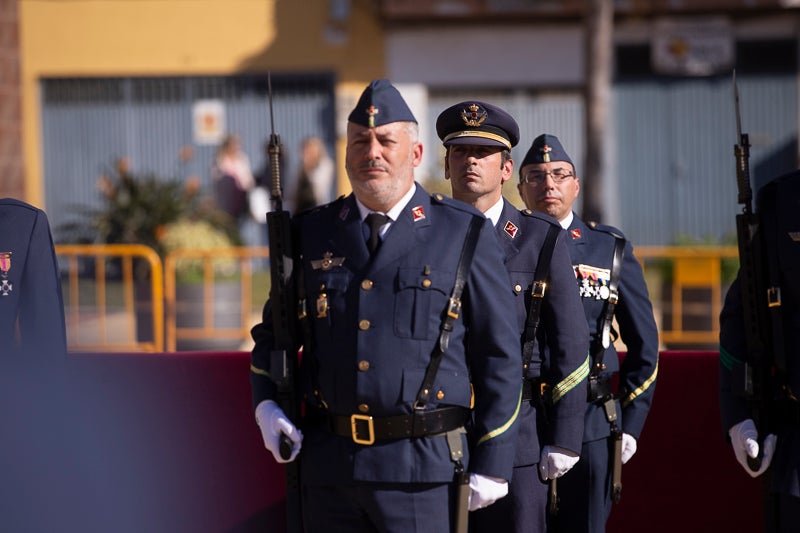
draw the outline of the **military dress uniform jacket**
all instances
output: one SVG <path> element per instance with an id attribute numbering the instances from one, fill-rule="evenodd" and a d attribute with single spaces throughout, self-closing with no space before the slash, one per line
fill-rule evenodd
<path id="1" fill-rule="evenodd" d="M 28 204 L 14 199 L 0 199 L 0 250 L 0 343 L 3 347 L 4 356 L 6 347 L 11 347 L 10 351 L 22 354 L 27 358 L 44 359 L 66 355 L 66 339 L 64 311 L 59 273 L 47 216 L 43 211 Z"/>
<path id="2" fill-rule="evenodd" d="M 780 315 L 786 364 L 785 379 L 795 398 L 800 390 L 800 338 L 797 333 L 800 329 L 800 220 L 797 215 L 800 210 L 800 170 L 780 177 L 763 186 L 759 193 L 757 211 L 761 217 L 761 230 L 766 238 L 765 247 L 776 251 L 771 255 L 777 262 L 778 284 L 781 290 Z M 727 431 L 734 425 L 752 416 L 746 397 L 732 392 L 732 370 L 745 362 L 754 363 L 748 352 L 740 282 L 738 275 L 727 294 L 720 318 L 720 403 L 723 428 L 727 439 Z M 774 426 L 767 431 L 778 434 L 778 442 L 771 465 L 773 491 L 800 497 L 800 424 L 796 420 L 773 420 Z M 765 428 L 759 427 L 759 437 L 766 437 Z"/>
<path id="3" fill-rule="evenodd" d="M 618 411 L 621 421 L 617 422 L 621 429 L 638 440 L 652 402 L 658 367 L 658 333 L 642 269 L 635 257 L 630 242 L 626 241 L 623 262 L 618 284 L 619 300 L 614 313 L 619 329 L 619 334 L 628 350 L 621 369 L 616 348 L 611 344 L 602 358 L 606 368 L 600 375 L 601 379 L 610 379 L 614 372 L 619 372 L 618 396 L 619 400 Z M 608 291 L 603 289 L 608 283 L 615 245 L 615 234 L 622 236 L 618 229 L 597 224 L 592 228 L 575 215 L 568 231 L 567 242 L 580 293 L 593 342 L 598 338 Z M 584 442 L 589 442 L 610 436 L 610 427 L 601 403 L 587 403 L 585 423 Z"/>
<path id="4" fill-rule="evenodd" d="M 569 251 L 565 241 L 566 233 L 561 229 L 552 255 L 545 297 L 542 302 L 537 340 L 531 365 L 526 374 L 527 379 L 539 379 L 546 383 L 548 391 L 542 401 L 526 401 L 521 406 L 519 435 L 514 466 L 524 466 L 539 462 L 541 452 L 540 445 L 554 445 L 580 453 L 582 440 L 586 397 L 586 379 L 589 371 L 588 348 L 589 334 L 570 261 Z M 560 225 L 549 216 L 527 210 L 521 211 L 504 199 L 504 207 L 495 230 L 505 254 L 505 263 L 516 302 L 518 329 L 523 340 L 531 295 L 532 282 L 539 263 L 539 255 L 549 227 Z"/>
<path id="5" fill-rule="evenodd" d="M 307 395 L 316 384 L 330 413 L 337 415 L 365 414 L 380 417 L 410 413 L 438 337 L 442 316 L 455 282 L 455 274 L 469 221 L 483 215 L 468 205 L 438 195 L 431 197 L 417 184 L 415 194 L 385 235 L 376 255 L 370 260 L 354 195 L 343 198 L 294 219 L 299 253 L 297 268 L 302 269 L 311 335 L 304 348 L 302 370 Z M 520 392 L 521 351 L 513 301 L 499 247 L 489 220 L 484 221 L 462 298 L 465 307 L 455 324 L 430 396 L 429 410 L 444 406 L 470 407 L 474 393 L 473 430 L 478 445 L 469 451 L 468 471 L 508 479 L 512 470 Z M 301 424 L 304 437 L 301 453 L 303 483 L 332 484 L 356 481 L 416 483 L 453 481 L 454 468 L 444 436 L 375 442 L 371 445 L 356 444 L 351 437 L 337 436 L 321 425 Z M 269 377 L 269 353 L 272 343 L 270 302 L 266 303 L 263 323 L 254 327 L 251 375 L 254 403 L 274 397 L 276 391 Z M 328 306 L 325 314 L 317 311 L 321 300 Z"/>

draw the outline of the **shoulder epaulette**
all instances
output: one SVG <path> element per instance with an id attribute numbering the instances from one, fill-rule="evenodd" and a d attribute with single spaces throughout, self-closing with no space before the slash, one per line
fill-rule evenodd
<path id="1" fill-rule="evenodd" d="M 520 210 L 523 215 L 541 220 L 555 226 L 560 226 L 558 221 L 552 217 L 546 214 L 534 211 L 528 208 Z"/>
<path id="2" fill-rule="evenodd" d="M 458 210 L 466 212 L 472 215 L 476 215 L 484 216 L 476 208 L 466 203 L 455 200 L 440 193 L 435 193 L 431 195 L 432 204 L 433 203 L 444 205 L 458 209 Z"/>
<path id="3" fill-rule="evenodd" d="M 587 226 L 596 231 L 601 231 L 609 234 L 617 238 L 625 239 L 624 234 L 618 229 L 612 226 L 600 224 L 594 221 L 589 221 L 591 222 L 587 222 Z"/>
<path id="4" fill-rule="evenodd" d="M 295 214 L 294 217 L 304 217 L 308 215 L 313 214 L 319 213 L 329 209 L 334 206 L 340 204 L 345 198 L 344 194 L 336 199 L 328 203 L 310 207 Z"/>

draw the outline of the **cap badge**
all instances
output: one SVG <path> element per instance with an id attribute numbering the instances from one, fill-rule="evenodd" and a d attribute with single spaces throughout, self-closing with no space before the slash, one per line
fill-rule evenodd
<path id="1" fill-rule="evenodd" d="M 379 114 L 379 109 L 373 105 L 371 105 L 367 108 L 366 113 L 369 115 L 368 122 L 370 128 L 374 128 L 375 126 L 375 115 Z"/>
<path id="2" fill-rule="evenodd" d="M 543 160 L 544 163 L 550 162 L 550 157 L 549 153 L 552 151 L 552 147 L 551 147 L 546 144 L 544 145 L 543 145 L 541 149 Z"/>
<path id="3" fill-rule="evenodd" d="M 414 223 L 415 222 L 425 219 L 426 217 L 423 206 L 419 205 L 415 207 L 414 206 L 411 210 Z"/>
<path id="4" fill-rule="evenodd" d="M 507 221 L 504 226 L 504 230 L 506 234 L 508 234 L 512 239 L 515 238 L 516 234 L 518 231 L 518 227 L 510 221 Z"/>
<path id="5" fill-rule="evenodd" d="M 8 278 L 8 272 L 11 267 L 11 260 L 12 252 L 0 252 L 0 294 L 6 297 L 13 288 L 13 287 Z"/>
<path id="6" fill-rule="evenodd" d="M 789 232 L 788 234 L 791 239 L 795 242 L 800 242 L 800 232 Z"/>
<path id="7" fill-rule="evenodd" d="M 580 239 L 581 237 L 581 230 L 578 228 L 570 230 L 570 234 L 573 240 Z"/>
<path id="8" fill-rule="evenodd" d="M 487 118 L 488 116 L 487 111 L 483 109 L 478 104 L 472 103 L 466 109 L 462 109 L 461 116 L 462 119 L 467 126 L 474 127 L 480 127 Z"/>

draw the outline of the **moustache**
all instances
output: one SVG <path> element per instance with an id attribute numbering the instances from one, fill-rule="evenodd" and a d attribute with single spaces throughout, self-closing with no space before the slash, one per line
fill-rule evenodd
<path id="1" fill-rule="evenodd" d="M 358 166 L 359 169 L 369 169 L 376 168 L 381 169 L 387 171 L 388 169 L 386 166 L 374 160 L 370 160 Z"/>

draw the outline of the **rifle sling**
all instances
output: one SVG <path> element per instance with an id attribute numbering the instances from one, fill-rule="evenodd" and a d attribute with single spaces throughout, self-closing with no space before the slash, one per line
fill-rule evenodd
<path id="1" fill-rule="evenodd" d="M 485 223 L 486 219 L 474 216 L 467 231 L 456 271 L 456 279 L 440 328 L 440 333 L 414 404 L 414 410 L 425 409 L 443 355 L 447 349 L 454 322 L 459 318 L 461 310 L 461 296 L 471 265 L 481 227 Z"/>
<path id="2" fill-rule="evenodd" d="M 533 355 L 537 331 L 541 316 L 541 305 L 545 295 L 547 282 L 549 275 L 550 265 L 557 238 L 561 230 L 560 226 L 550 225 L 540 252 L 538 261 L 531 287 L 531 300 L 527 315 L 523 345 L 522 358 L 523 379 L 525 380 Z"/>

